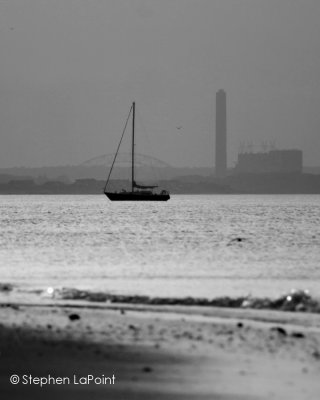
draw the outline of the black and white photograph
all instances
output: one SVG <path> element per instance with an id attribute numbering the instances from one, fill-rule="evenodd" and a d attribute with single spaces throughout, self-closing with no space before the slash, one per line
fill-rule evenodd
<path id="1" fill-rule="evenodd" d="M 320 400 L 320 0 L 0 0 L 0 400 Z"/>

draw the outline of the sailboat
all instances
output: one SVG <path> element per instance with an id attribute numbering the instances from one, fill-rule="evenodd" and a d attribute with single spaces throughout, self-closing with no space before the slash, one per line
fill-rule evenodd
<path id="1" fill-rule="evenodd" d="M 159 187 L 155 185 L 141 185 L 136 183 L 135 178 L 135 102 L 133 102 L 128 116 L 126 122 L 114 159 L 111 166 L 104 190 L 104 194 L 112 201 L 166 201 L 170 199 L 170 195 L 168 191 L 162 190 L 159 192 L 154 190 Z M 113 192 L 107 191 L 107 188 L 114 165 L 116 160 L 123 137 L 131 114 L 132 114 L 132 130 L 131 153 L 131 190 L 127 190 L 123 189 L 119 192 Z"/>

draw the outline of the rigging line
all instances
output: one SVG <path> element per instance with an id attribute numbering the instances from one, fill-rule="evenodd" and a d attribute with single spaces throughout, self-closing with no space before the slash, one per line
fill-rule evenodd
<path id="1" fill-rule="evenodd" d="M 122 133 L 120 141 L 117 148 L 116 153 L 113 160 L 109 173 L 104 189 L 104 194 L 105 192 L 111 175 L 116 158 L 118 154 L 119 150 L 124 134 L 126 130 L 129 119 L 133 108 L 133 105 L 132 105 L 129 112 L 125 125 L 125 126 Z"/>

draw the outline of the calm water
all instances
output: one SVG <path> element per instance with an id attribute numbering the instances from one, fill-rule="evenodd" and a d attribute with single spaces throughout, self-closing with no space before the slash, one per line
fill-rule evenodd
<path id="1" fill-rule="evenodd" d="M 306 195 L 261 196 L 257 195 L 174 196 L 168 203 L 111 203 L 104 195 L 90 196 L 39 196 L 0 196 L 0 281 L 16 283 L 22 288 L 40 288 L 66 286 L 96 290 L 105 290 L 115 293 L 135 293 L 161 296 L 193 296 L 214 297 L 222 295 L 243 295 L 276 296 L 293 288 L 308 289 L 315 295 L 320 294 L 320 196 Z"/>

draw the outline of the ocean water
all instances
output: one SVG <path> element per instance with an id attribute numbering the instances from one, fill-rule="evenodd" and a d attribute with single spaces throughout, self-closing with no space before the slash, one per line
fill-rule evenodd
<path id="1" fill-rule="evenodd" d="M 320 292 L 320 195 L 173 195 L 171 201 L 158 203 L 110 202 L 104 195 L 23 195 L 0 196 L 0 282 L 14 283 L 21 291 L 51 287 L 69 287 L 110 292 L 116 294 L 141 294 L 157 296 L 190 296 L 211 298 L 224 295 L 233 296 L 247 295 L 275 297 L 293 288 L 307 289 L 317 297 Z"/>

